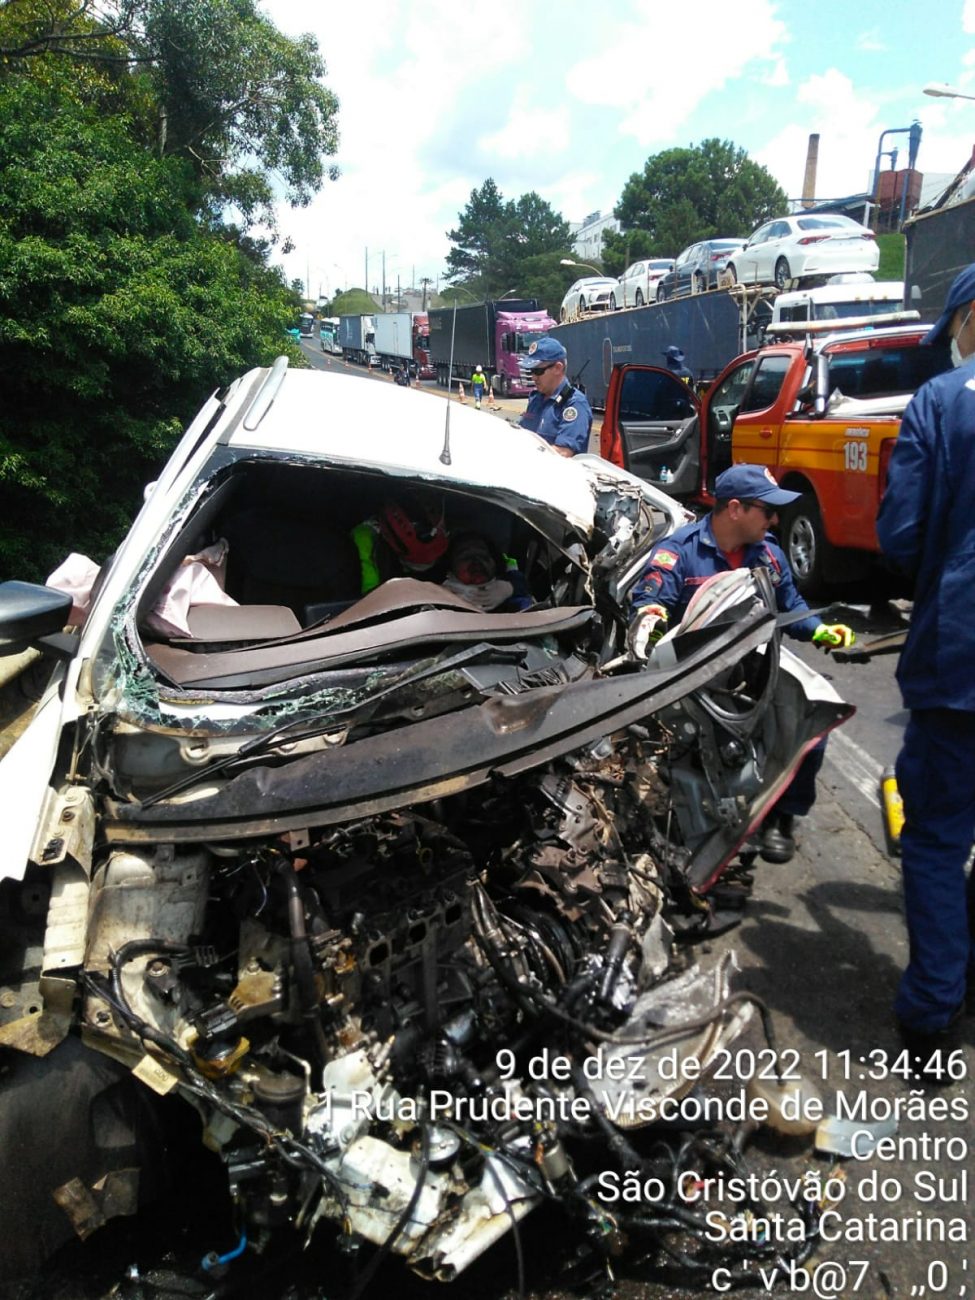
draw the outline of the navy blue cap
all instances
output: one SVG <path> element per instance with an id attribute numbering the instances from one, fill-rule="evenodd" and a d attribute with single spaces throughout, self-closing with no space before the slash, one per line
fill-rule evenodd
<path id="1" fill-rule="evenodd" d="M 922 339 L 922 345 L 933 345 L 944 333 L 957 309 L 962 306 L 975 301 L 975 262 L 962 270 L 951 284 L 943 312 L 929 332 Z"/>
<path id="2" fill-rule="evenodd" d="M 567 358 L 567 352 L 563 345 L 553 338 L 546 336 L 530 344 L 527 356 L 521 359 L 520 364 L 522 370 L 531 370 L 558 362 L 565 362 Z"/>
<path id="3" fill-rule="evenodd" d="M 785 506 L 799 499 L 799 493 L 780 488 L 767 466 L 748 464 L 737 464 L 726 470 L 718 476 L 715 482 L 714 495 L 717 500 L 724 501 L 732 499 L 762 501 L 774 506 Z"/>
<path id="4" fill-rule="evenodd" d="M 684 354 L 680 347 L 675 345 L 670 345 L 663 354 L 668 360 L 673 360 L 683 364 L 684 358 Z"/>

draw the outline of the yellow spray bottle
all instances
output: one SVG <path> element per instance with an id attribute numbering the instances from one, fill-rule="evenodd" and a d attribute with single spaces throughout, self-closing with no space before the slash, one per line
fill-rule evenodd
<path id="1" fill-rule="evenodd" d="M 884 828 L 888 853 L 893 856 L 900 856 L 900 840 L 905 818 L 902 800 L 898 790 L 894 768 L 886 767 L 882 774 L 880 784 L 881 803 L 884 823 Z"/>

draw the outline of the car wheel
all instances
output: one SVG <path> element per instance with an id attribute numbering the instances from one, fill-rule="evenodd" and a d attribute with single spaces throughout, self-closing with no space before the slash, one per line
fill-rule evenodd
<path id="1" fill-rule="evenodd" d="M 614 294 L 610 296 L 610 310 L 614 312 L 618 310 L 617 300 Z"/>
<path id="2" fill-rule="evenodd" d="M 804 493 L 796 503 L 783 512 L 781 531 L 783 547 L 795 577 L 798 590 L 805 596 L 813 596 L 820 592 L 824 584 L 827 554 L 831 548 L 824 534 L 820 510 L 814 493 Z"/>
<path id="3" fill-rule="evenodd" d="M 567 310 L 564 306 L 560 310 L 560 322 L 564 324 L 568 322 L 569 318 Z"/>
<path id="4" fill-rule="evenodd" d="M 700 293 L 706 291 L 706 284 L 703 277 L 698 273 L 694 273 L 692 276 L 692 293 Z"/>
<path id="5" fill-rule="evenodd" d="M 666 293 L 662 285 L 657 287 L 656 300 L 658 303 L 662 303 L 666 301 Z"/>
<path id="6" fill-rule="evenodd" d="M 644 298 L 641 290 L 637 289 L 635 296 L 635 306 L 638 308 L 644 306 Z"/>
<path id="7" fill-rule="evenodd" d="M 725 269 L 725 274 L 728 280 L 729 286 L 738 283 L 738 281 L 736 269 L 733 263 L 728 263 Z"/>
<path id="8" fill-rule="evenodd" d="M 578 307 L 577 314 L 580 318 L 586 311 L 587 307 L 586 302 L 584 298 L 580 297 L 578 303 Z"/>
<path id="9" fill-rule="evenodd" d="M 784 258 L 779 258 L 775 264 L 774 275 L 775 286 L 780 290 L 784 290 L 788 282 L 792 277 L 788 261 Z"/>

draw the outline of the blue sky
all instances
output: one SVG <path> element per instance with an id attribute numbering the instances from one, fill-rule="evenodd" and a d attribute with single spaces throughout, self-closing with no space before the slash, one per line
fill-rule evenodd
<path id="1" fill-rule="evenodd" d="M 975 97 L 975 0 L 935 0 L 927 5 L 899 0 L 687 0 L 549 0 L 547 5 L 496 0 L 489 7 L 446 0 L 369 0 L 356 6 L 336 0 L 263 0 L 262 8 L 284 32 L 315 34 L 328 66 L 327 82 L 340 98 L 339 180 L 329 183 L 307 210 L 281 209 L 280 228 L 294 243 L 294 252 L 279 259 L 290 277 L 309 281 L 312 295 L 363 283 L 366 247 L 371 284 L 378 284 L 385 249 L 387 283 L 443 274 L 449 230 L 474 189 L 491 175 L 507 199 L 534 189 L 570 222 L 614 206 L 628 177 L 654 152 L 715 136 L 731 140 L 771 170 L 790 197 L 801 193 L 808 135 L 820 133 L 817 194 L 823 198 L 863 191 L 873 168 L 881 132 L 920 120 L 924 131 L 917 166 L 924 173 L 955 173 L 975 145 L 975 101 L 928 98 L 923 85 L 944 82 Z M 906 163 L 907 135 L 885 141 L 902 149 L 899 166 Z"/>

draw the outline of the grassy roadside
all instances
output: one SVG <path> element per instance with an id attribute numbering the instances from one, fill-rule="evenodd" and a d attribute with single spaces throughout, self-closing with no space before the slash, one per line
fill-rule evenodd
<path id="1" fill-rule="evenodd" d="M 879 267 L 876 273 L 876 279 L 880 281 L 895 280 L 903 280 L 905 270 L 905 237 L 897 232 L 877 235 L 877 242 L 880 253 Z"/>

